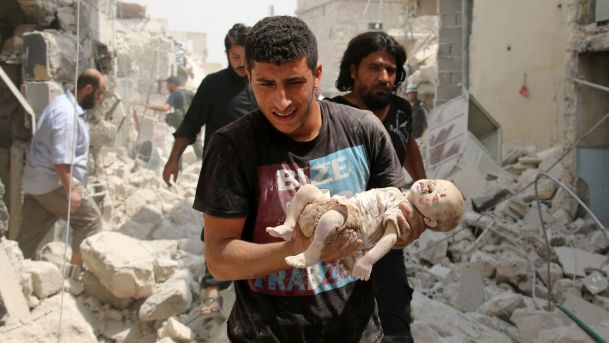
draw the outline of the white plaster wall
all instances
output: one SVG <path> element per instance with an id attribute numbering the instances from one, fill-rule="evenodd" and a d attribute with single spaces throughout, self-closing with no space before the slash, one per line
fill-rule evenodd
<path id="1" fill-rule="evenodd" d="M 566 13 L 570 0 L 546 0 L 542 1 L 520 0 L 474 0 L 470 52 L 470 91 L 501 125 L 505 142 L 519 141 L 541 147 L 548 147 L 563 140 L 564 90 L 567 37 Z M 518 93 L 526 72 L 529 97 L 524 97 Z"/>

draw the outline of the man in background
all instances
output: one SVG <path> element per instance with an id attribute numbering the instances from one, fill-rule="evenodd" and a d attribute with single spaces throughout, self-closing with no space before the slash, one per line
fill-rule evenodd
<path id="1" fill-rule="evenodd" d="M 410 104 L 405 100 L 394 93 L 405 78 L 404 64 L 406 60 L 405 50 L 394 38 L 383 32 L 375 31 L 361 34 L 355 37 L 350 41 L 341 61 L 339 74 L 336 84 L 337 89 L 349 92 L 343 96 L 336 96 L 332 101 L 371 111 L 380 119 L 389 135 L 395 152 L 401 164 L 408 172 L 414 181 L 426 178 L 422 158 L 416 142 L 412 135 L 412 120 Z M 412 342 L 410 327 L 411 318 L 410 307 L 413 292 L 407 281 L 404 259 L 402 250 L 391 250 L 373 266 L 372 275 L 377 287 L 375 296 L 378 304 L 379 314 L 384 333 L 383 342 Z"/>
<path id="2" fill-rule="evenodd" d="M 179 161 L 186 147 L 194 142 L 203 125 L 205 125 L 205 134 L 202 154 L 204 155 L 210 138 L 214 132 L 240 117 L 253 111 L 257 108 L 254 98 L 248 88 L 245 67 L 245 40 L 251 28 L 237 22 L 227 33 L 224 43 L 229 64 L 227 68 L 207 76 L 202 81 L 182 122 L 174 134 L 175 140 L 170 156 L 163 170 L 163 179 L 170 188 L 172 181 L 176 182 L 179 171 Z M 223 304 L 223 299 L 219 292 L 229 286 L 230 282 L 221 282 L 217 280 L 210 274 L 206 264 L 206 272 L 201 281 L 201 286 L 204 290 L 203 299 L 204 304 L 201 310 L 201 316 L 206 317 L 220 316 Z"/>
<path id="3" fill-rule="evenodd" d="M 80 245 L 83 239 L 102 230 L 101 214 L 96 204 L 86 191 L 88 166 L 89 140 L 89 129 L 86 111 L 94 108 L 97 102 L 102 99 L 105 91 L 105 77 L 96 69 L 85 69 L 77 79 L 76 96 L 69 91 L 51 100 L 44 110 L 37 124 L 37 130 L 31 142 L 22 182 L 24 195 L 23 218 L 17 240 L 25 258 L 34 259 L 37 247 L 58 219 L 67 219 L 70 204 L 70 225 L 73 230 L 71 263 L 76 266 L 82 266 L 82 258 L 80 252 Z"/>
<path id="4" fill-rule="evenodd" d="M 412 112 L 412 134 L 415 139 L 421 138 L 427 127 L 427 119 L 426 119 L 428 111 L 423 102 L 418 97 L 418 86 L 415 84 L 408 84 L 406 90 L 406 98 L 411 106 Z"/>

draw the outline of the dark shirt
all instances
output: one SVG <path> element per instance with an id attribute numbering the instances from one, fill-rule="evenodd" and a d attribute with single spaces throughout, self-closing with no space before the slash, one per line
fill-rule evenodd
<path id="1" fill-rule="evenodd" d="M 241 239 L 257 243 L 266 243 L 280 241 L 266 232 L 266 227 L 280 225 L 285 219 L 286 205 L 302 185 L 310 183 L 336 194 L 348 196 L 373 188 L 404 186 L 400 164 L 391 149 L 391 141 L 381 123 L 369 112 L 321 100 L 322 126 L 317 137 L 310 142 L 297 142 L 276 130 L 260 111 L 244 116 L 215 133 L 205 156 L 193 207 L 213 216 L 229 218 L 246 217 Z M 378 342 L 382 336 L 373 294 L 373 282 L 360 281 L 341 268 L 337 262 L 320 262 L 309 268 L 291 268 L 253 279 L 235 281 L 236 300 L 228 322 L 228 334 L 231 342 Z"/>
<path id="2" fill-rule="evenodd" d="M 230 66 L 221 71 L 208 75 L 201 83 L 181 124 L 173 135 L 177 137 L 189 138 L 191 144 L 196 140 L 196 136 L 200 131 L 202 126 L 205 125 L 204 152 L 206 149 L 210 138 L 214 132 L 240 117 L 257 109 L 254 97 L 250 91 L 247 84 L 247 78 L 238 76 Z"/>
<path id="3" fill-rule="evenodd" d="M 390 109 L 388 114 L 382 122 L 388 132 L 392 142 L 393 147 L 398 156 L 401 165 L 404 165 L 409 139 L 412 133 L 412 116 L 411 108 L 407 100 L 404 99 L 395 95 L 392 95 L 390 101 Z M 337 96 L 331 99 L 332 101 L 358 108 L 357 106 L 348 101 L 344 96 Z"/>
<path id="4" fill-rule="evenodd" d="M 175 91 L 171 92 L 166 102 L 168 104 L 175 109 L 182 109 L 184 106 L 184 98 L 182 94 L 179 90 L 173 90 Z"/>
<path id="5" fill-rule="evenodd" d="M 412 107 L 413 130 L 412 134 L 414 138 L 420 138 L 426 130 L 427 126 L 427 122 L 426 118 L 427 114 L 427 110 L 424 105 L 422 101 L 417 100 L 414 106 L 410 106 Z"/>

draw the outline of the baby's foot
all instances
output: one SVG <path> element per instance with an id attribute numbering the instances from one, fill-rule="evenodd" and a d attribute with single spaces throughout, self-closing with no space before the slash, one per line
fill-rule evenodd
<path id="1" fill-rule="evenodd" d="M 298 268 L 303 268 L 305 267 L 314 265 L 318 260 L 318 258 L 316 258 L 304 252 L 294 256 L 289 256 L 285 258 L 286 261 L 290 266 Z"/>
<path id="2" fill-rule="evenodd" d="M 281 238 L 286 241 L 290 240 L 292 237 L 293 228 L 285 224 L 274 227 L 268 227 L 267 226 L 266 231 L 270 236 Z"/>
<path id="3" fill-rule="evenodd" d="M 364 259 L 358 259 L 353 267 L 353 269 L 350 273 L 361 280 L 365 281 L 369 280 L 371 272 L 372 266 L 369 262 L 364 261 Z"/>

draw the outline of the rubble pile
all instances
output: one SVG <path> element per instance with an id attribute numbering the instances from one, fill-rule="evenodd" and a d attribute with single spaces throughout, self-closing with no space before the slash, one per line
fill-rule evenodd
<path id="1" fill-rule="evenodd" d="M 549 312 L 547 306 L 550 293 L 552 304 L 562 304 L 602 337 L 609 340 L 609 232 L 605 232 L 588 217 L 576 201 L 548 177 L 539 178 L 537 196 L 532 183 L 540 171 L 545 171 L 561 157 L 563 147 L 554 147 L 540 152 L 528 146 L 511 149 L 503 161 L 503 172 L 488 176 L 485 184 L 466 202 L 468 206 L 461 226 L 449 233 L 426 232 L 406 253 L 407 270 L 415 290 L 413 304 L 414 322 L 412 327 L 415 341 L 435 342 L 447 341 L 587 342 L 591 341 L 590 337 L 555 306 Z M 549 171 L 550 175 L 569 185 L 577 184 L 574 191 L 585 199 L 585 188 L 580 181 L 574 181 L 559 162 Z M 539 211 L 547 232 L 549 247 L 545 242 Z"/>

